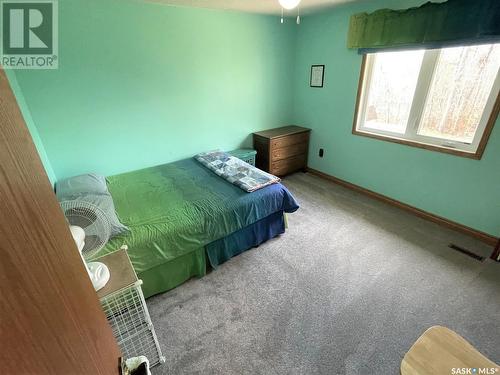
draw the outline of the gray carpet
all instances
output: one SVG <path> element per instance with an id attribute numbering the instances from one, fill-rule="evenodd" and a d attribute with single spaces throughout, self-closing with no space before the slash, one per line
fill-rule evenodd
<path id="1" fill-rule="evenodd" d="M 433 325 L 444 325 L 461 334 L 493 361 L 500 363 L 500 264 L 491 261 L 479 262 L 448 248 L 450 241 L 487 256 L 492 249 L 470 238 L 428 222 L 400 210 L 310 175 L 299 173 L 285 179 L 284 183 L 298 199 L 302 209 L 289 216 L 289 229 L 286 234 L 230 260 L 202 279 L 194 279 L 171 291 L 148 300 L 149 309 L 167 362 L 154 368 L 153 374 L 345 374 L 387 375 L 399 374 L 400 359 L 423 331 Z"/>

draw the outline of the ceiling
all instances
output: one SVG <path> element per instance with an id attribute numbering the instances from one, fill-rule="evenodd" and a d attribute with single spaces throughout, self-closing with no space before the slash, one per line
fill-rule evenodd
<path id="1" fill-rule="evenodd" d="M 208 8 L 230 10 L 254 13 L 277 15 L 281 14 L 281 8 L 277 0 L 146 0 L 146 1 L 169 5 Z M 302 0 L 300 4 L 300 10 L 302 14 L 308 14 L 340 4 L 356 1 L 357 0 Z M 286 14 L 296 14 L 296 9 L 290 11 L 286 11 Z"/>

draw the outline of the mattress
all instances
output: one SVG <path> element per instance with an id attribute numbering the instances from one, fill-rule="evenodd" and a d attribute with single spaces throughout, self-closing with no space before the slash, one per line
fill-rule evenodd
<path id="1" fill-rule="evenodd" d="M 184 258 L 190 258 L 190 265 L 184 265 L 188 268 L 196 268 L 195 273 L 202 272 L 204 257 L 203 250 L 206 245 L 221 239 L 277 212 L 295 212 L 299 206 L 289 191 L 281 184 L 273 184 L 252 193 L 248 193 L 222 179 L 193 159 L 186 159 L 180 161 L 108 177 L 108 188 L 113 198 L 117 214 L 121 222 L 130 228 L 130 232 L 114 238 L 95 256 L 100 256 L 115 250 L 124 244 L 128 245 L 130 258 L 136 271 L 139 275 L 163 264 Z"/>

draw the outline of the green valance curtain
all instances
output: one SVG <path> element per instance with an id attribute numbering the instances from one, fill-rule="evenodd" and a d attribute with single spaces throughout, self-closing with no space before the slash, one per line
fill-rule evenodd
<path id="1" fill-rule="evenodd" d="M 438 48 L 443 46 L 477 44 L 493 42 L 500 42 L 500 0 L 449 0 L 443 3 L 436 3 L 428 2 L 419 7 L 399 10 L 382 9 L 369 14 L 365 13 L 356 14 L 351 17 L 347 44 L 348 48 L 369 49 L 422 48 Z"/>

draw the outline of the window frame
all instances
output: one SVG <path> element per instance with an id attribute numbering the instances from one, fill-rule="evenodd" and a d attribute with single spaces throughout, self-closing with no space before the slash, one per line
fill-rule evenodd
<path id="1" fill-rule="evenodd" d="M 363 54 L 360 73 L 352 131 L 352 134 L 405 145 L 454 155 L 478 160 L 482 159 L 487 143 L 500 111 L 500 73 L 496 78 L 473 141 L 470 145 L 458 142 L 448 141 L 443 139 L 421 135 L 417 133 L 420 122 L 434 71 L 440 50 L 426 50 L 424 54 L 423 69 L 421 69 L 417 84 L 416 95 L 413 100 L 408 121 L 414 120 L 412 124 L 408 123 L 405 135 L 398 133 L 363 127 L 364 118 L 368 93 L 368 83 L 374 59 L 370 58 L 370 54 Z M 491 108 L 491 113 L 487 115 L 489 108 Z M 423 91 L 425 95 L 417 95 Z M 424 66 L 425 60 L 429 61 Z M 419 86 L 424 86 L 425 91 Z M 459 143 L 461 148 L 456 148 Z M 441 145 L 434 144 L 441 143 Z"/>

